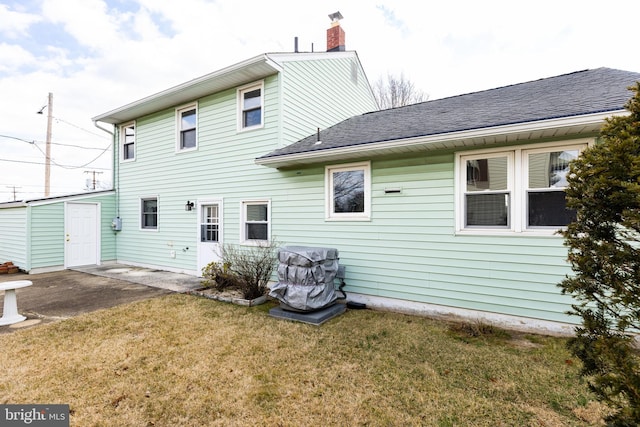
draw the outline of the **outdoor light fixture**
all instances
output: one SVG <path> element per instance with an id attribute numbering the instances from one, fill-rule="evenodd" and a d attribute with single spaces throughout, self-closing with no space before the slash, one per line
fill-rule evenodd
<path id="1" fill-rule="evenodd" d="M 185 211 L 192 211 L 194 206 L 194 202 L 192 202 L 188 200 L 185 205 Z"/>

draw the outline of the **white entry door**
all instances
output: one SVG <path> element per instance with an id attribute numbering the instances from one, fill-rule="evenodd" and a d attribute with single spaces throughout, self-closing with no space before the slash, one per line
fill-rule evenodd
<path id="1" fill-rule="evenodd" d="M 86 265 L 95 265 L 99 263 L 99 205 L 95 204 L 75 203 L 67 203 L 66 207 L 65 224 L 65 263 L 66 267 L 70 267 Z"/>
<path id="2" fill-rule="evenodd" d="M 198 223 L 199 227 L 198 236 L 198 272 L 202 275 L 202 269 L 208 264 L 214 261 L 219 261 L 220 259 L 222 240 L 222 201 L 198 201 Z"/>

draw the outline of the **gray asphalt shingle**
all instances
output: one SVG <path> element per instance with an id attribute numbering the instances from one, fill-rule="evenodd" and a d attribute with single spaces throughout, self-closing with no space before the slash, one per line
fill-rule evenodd
<path id="1" fill-rule="evenodd" d="M 460 95 L 387 110 L 373 112 L 352 117 L 320 132 L 321 145 L 316 145 L 317 135 L 313 135 L 261 157 L 262 159 L 301 153 L 358 145 L 492 127 L 621 110 L 633 94 L 627 88 L 640 80 L 640 73 L 604 68 L 596 68 L 483 91 Z"/>

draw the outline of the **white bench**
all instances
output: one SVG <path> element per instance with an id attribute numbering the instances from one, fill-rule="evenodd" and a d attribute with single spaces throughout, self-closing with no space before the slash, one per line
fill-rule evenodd
<path id="1" fill-rule="evenodd" d="M 26 319 L 26 317 L 19 314 L 17 310 L 17 302 L 15 289 L 31 286 L 33 282 L 26 280 L 19 280 L 17 281 L 11 281 L 0 283 L 0 290 L 5 292 L 4 298 L 3 313 L 2 317 L 0 319 L 0 326 L 14 324 L 22 321 Z"/>

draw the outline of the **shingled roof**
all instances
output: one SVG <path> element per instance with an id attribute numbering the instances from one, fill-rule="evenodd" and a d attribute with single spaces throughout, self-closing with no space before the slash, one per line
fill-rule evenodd
<path id="1" fill-rule="evenodd" d="M 321 151 L 341 149 L 358 146 L 365 152 L 369 146 L 388 141 L 402 140 L 512 125 L 620 111 L 632 95 L 628 88 L 640 79 L 640 73 L 604 68 L 598 68 L 477 92 L 450 97 L 356 116 L 321 131 L 319 137 L 315 134 L 256 159 L 256 163 L 268 165 L 271 161 L 277 167 L 277 159 L 294 155 L 317 154 Z"/>

